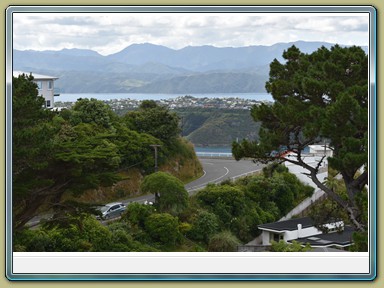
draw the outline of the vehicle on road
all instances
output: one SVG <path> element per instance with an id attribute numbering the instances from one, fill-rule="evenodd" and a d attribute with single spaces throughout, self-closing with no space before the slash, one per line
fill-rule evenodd
<path id="1" fill-rule="evenodd" d="M 126 209 L 126 207 L 123 203 L 119 202 L 113 202 L 115 203 L 110 203 L 100 207 L 100 210 L 102 214 L 101 216 L 97 216 L 97 218 L 101 220 L 105 220 L 118 217 L 121 216 Z"/>

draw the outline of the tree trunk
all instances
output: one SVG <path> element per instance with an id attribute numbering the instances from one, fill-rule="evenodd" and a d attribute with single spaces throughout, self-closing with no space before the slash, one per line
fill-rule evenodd
<path id="1" fill-rule="evenodd" d="M 70 182 L 70 180 L 66 181 L 67 182 L 58 183 L 53 186 L 42 189 L 38 191 L 32 192 L 30 197 L 26 201 L 26 203 L 22 211 L 16 214 L 13 219 L 13 225 L 14 231 L 23 229 L 26 223 L 36 216 L 36 212 L 44 203 L 48 203 L 48 200 L 54 199 L 54 203 L 60 202 L 62 196 L 65 190 Z"/>
<path id="2" fill-rule="evenodd" d="M 354 196 L 362 190 L 358 188 L 363 187 L 364 182 L 367 178 L 367 173 L 365 172 L 358 178 L 354 182 L 344 179 L 348 195 L 353 195 L 352 200 L 349 196 L 349 201 L 347 201 L 342 198 L 336 193 L 331 189 L 326 186 L 319 180 L 317 176 L 318 172 L 318 167 L 320 167 L 320 164 L 315 168 L 309 165 L 303 161 L 299 153 L 298 155 L 297 161 L 289 159 L 283 158 L 288 162 L 298 165 L 310 172 L 311 173 L 305 174 L 310 177 L 317 187 L 323 191 L 334 201 L 347 212 L 349 218 L 357 230 L 361 232 L 365 232 L 366 230 L 364 223 L 362 223 L 360 215 L 360 210 L 357 206 L 355 201 Z"/>

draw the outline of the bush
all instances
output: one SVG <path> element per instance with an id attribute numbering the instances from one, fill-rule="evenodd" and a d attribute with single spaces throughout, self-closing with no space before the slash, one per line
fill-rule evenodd
<path id="1" fill-rule="evenodd" d="M 199 211 L 199 212 L 192 223 L 192 227 L 188 234 L 187 234 L 189 238 L 194 239 L 192 240 L 202 241 L 207 244 L 208 244 L 209 238 L 213 235 L 218 232 L 219 228 L 219 222 L 218 218 L 215 214 L 205 211 Z"/>
<path id="2" fill-rule="evenodd" d="M 208 251 L 213 252 L 236 252 L 237 250 L 237 246 L 240 245 L 240 241 L 229 231 L 224 231 L 215 235 L 210 239 L 208 247 Z"/>
<path id="3" fill-rule="evenodd" d="M 145 224 L 145 229 L 151 238 L 158 244 L 166 248 L 171 249 L 175 247 L 177 243 L 181 240 L 181 236 L 179 228 L 178 218 L 174 217 L 167 213 L 162 213 L 160 214 L 153 214 L 148 217 Z"/>

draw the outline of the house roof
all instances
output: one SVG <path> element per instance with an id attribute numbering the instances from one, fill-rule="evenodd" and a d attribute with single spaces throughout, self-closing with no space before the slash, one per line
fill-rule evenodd
<path id="1" fill-rule="evenodd" d="M 58 79 L 58 77 L 45 75 L 35 73 L 31 72 L 17 71 L 13 71 L 13 76 L 16 77 L 17 77 L 22 74 L 28 75 L 32 74 L 35 80 L 54 80 Z"/>
<path id="2" fill-rule="evenodd" d="M 262 230 L 285 231 L 293 231 L 298 229 L 297 224 L 301 224 L 303 229 L 304 228 L 312 227 L 314 224 L 311 218 L 307 217 L 303 217 L 305 218 L 298 218 L 281 221 L 277 222 L 262 224 L 263 225 L 258 225 L 258 228 Z"/>
<path id="3" fill-rule="evenodd" d="M 348 251 L 335 248 L 327 247 L 315 247 L 310 250 L 306 252 L 348 252 Z"/>
<path id="4" fill-rule="evenodd" d="M 300 238 L 293 240 L 289 240 L 288 242 L 296 241 L 304 245 L 308 243 L 313 247 L 324 247 L 335 246 L 344 247 L 349 246 L 353 243 L 352 239 L 352 235 L 354 231 L 353 227 L 349 226 L 345 226 L 342 232 L 335 232 L 317 235 L 301 238 Z"/>

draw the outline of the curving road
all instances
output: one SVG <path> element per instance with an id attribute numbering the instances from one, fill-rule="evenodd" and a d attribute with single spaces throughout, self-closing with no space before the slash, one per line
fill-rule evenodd
<path id="1" fill-rule="evenodd" d="M 238 161 L 231 159 L 199 159 L 202 165 L 204 170 L 204 175 L 200 178 L 185 185 L 185 187 L 190 194 L 194 191 L 204 188 L 207 184 L 212 183 L 219 183 L 225 180 L 230 179 L 235 179 L 239 177 L 254 173 L 261 170 L 265 166 L 262 164 L 256 164 L 249 160 L 242 160 Z"/>
<path id="2" fill-rule="evenodd" d="M 233 159 L 212 159 L 200 158 L 200 161 L 203 167 L 204 172 L 203 176 L 198 179 L 191 182 L 185 185 L 185 187 L 189 194 L 191 195 L 195 193 L 199 190 L 203 188 L 210 183 L 219 183 L 225 180 L 230 179 L 234 179 L 251 174 L 261 170 L 265 165 L 259 163 L 255 164 L 250 160 L 243 160 L 237 161 Z M 150 202 L 154 202 L 154 195 L 146 195 L 138 197 L 132 198 L 122 202 L 127 205 L 131 202 L 145 203 L 146 201 Z"/>

